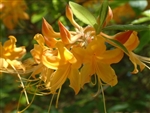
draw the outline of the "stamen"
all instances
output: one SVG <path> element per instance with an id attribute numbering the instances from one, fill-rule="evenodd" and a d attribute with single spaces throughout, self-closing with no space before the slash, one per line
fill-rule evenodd
<path id="1" fill-rule="evenodd" d="M 135 54 L 142 62 L 149 63 L 150 65 L 150 58 L 141 56 L 136 54 Z"/>
<path id="2" fill-rule="evenodd" d="M 91 81 L 91 82 L 93 86 L 97 84 L 97 78 L 96 80 L 97 75 L 95 73 L 94 75 L 94 82 Z"/>
<path id="3" fill-rule="evenodd" d="M 29 100 L 26 92 L 25 87 L 19 74 L 15 67 L 12 65 L 10 60 L 8 59 L 7 61 L 11 66 L 14 70 L 15 71 L 16 71 L 18 77 L 21 83 L 21 87 L 23 88 L 23 92 L 24 92 L 26 98 L 27 104 L 29 104 Z"/>
<path id="4" fill-rule="evenodd" d="M 62 87 L 60 87 L 58 92 L 56 102 L 56 106 L 54 107 L 58 108 L 58 101 L 60 96 L 61 88 Z"/>
<path id="5" fill-rule="evenodd" d="M 150 67 L 146 64 L 144 63 L 146 63 L 150 64 L 150 58 L 141 56 L 136 54 L 135 55 L 139 60 L 143 62 L 143 65 L 149 69 L 150 71 Z"/>
<path id="6" fill-rule="evenodd" d="M 104 109 L 104 113 L 107 113 L 106 109 L 106 105 L 104 92 L 101 80 L 99 78 L 98 81 L 99 81 L 102 93 L 103 101 Z"/>
<path id="7" fill-rule="evenodd" d="M 50 113 L 51 108 L 53 100 L 55 95 L 53 94 L 49 105 L 48 112 L 49 113 Z"/>

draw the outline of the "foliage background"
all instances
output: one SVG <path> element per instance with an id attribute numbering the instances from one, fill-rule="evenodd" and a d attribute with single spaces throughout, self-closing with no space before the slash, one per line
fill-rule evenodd
<path id="1" fill-rule="evenodd" d="M 105 92 L 106 105 L 108 113 L 123 112 L 146 113 L 150 113 L 150 73 L 148 69 L 147 69 L 135 75 L 131 75 L 131 73 L 133 66 L 129 61 L 128 57 L 124 55 L 124 59 L 116 65 L 113 65 L 116 71 L 118 78 L 119 83 L 115 87 L 110 87 L 104 86 Z M 59 20 L 70 29 L 74 30 L 73 27 L 70 23 L 65 16 L 65 7 L 69 0 L 26 0 L 27 5 L 28 7 L 27 12 L 29 16 L 29 20 L 20 20 L 19 22 L 13 30 L 9 30 L 0 20 L 1 29 L 0 30 L 0 40 L 3 42 L 7 40 L 9 35 L 14 35 L 17 39 L 17 45 L 20 46 L 25 45 L 28 52 L 26 56 L 23 59 L 30 57 L 30 51 L 33 47 L 34 42 L 33 38 L 36 33 L 41 33 L 41 25 L 43 16 L 54 28 L 57 32 L 59 29 L 57 24 L 58 20 Z M 83 90 L 80 91 L 78 95 L 75 95 L 72 89 L 68 87 L 69 82 L 66 82 L 61 93 L 59 101 L 58 108 L 55 108 L 55 98 L 51 109 L 51 113 L 104 113 L 103 106 L 102 96 L 100 93 L 97 97 L 93 97 L 97 90 L 97 86 L 94 86 L 91 84 L 86 85 Z M 110 0 L 109 2 L 114 14 L 114 20 L 109 23 L 110 25 L 115 24 L 139 24 L 150 25 L 150 19 L 148 20 L 144 19 L 145 17 L 150 18 L 149 16 L 143 15 L 143 11 L 150 10 L 150 0 Z M 19 86 L 20 84 L 18 80 L 17 76 L 8 74 L 0 74 L 0 113 L 15 113 L 20 95 L 20 93 L 22 90 Z M 51 94 L 46 96 L 36 96 L 33 103 L 24 113 L 47 113 L 51 97 Z M 140 44 L 134 53 L 145 56 L 150 56 L 150 31 L 148 30 L 146 31 L 139 31 L 138 36 L 139 34 Z M 96 16 L 98 12 L 98 9 L 102 1 L 96 0 L 70 0 L 80 4 L 86 7 Z M 20 103 L 22 107 L 21 109 L 26 106 L 26 102 L 25 97 L 20 98 Z M 120 31 L 105 31 L 109 34 L 114 34 Z M 78 20 L 76 20 L 79 24 L 84 26 L 84 24 Z M 33 95 L 29 95 L 30 100 Z"/>

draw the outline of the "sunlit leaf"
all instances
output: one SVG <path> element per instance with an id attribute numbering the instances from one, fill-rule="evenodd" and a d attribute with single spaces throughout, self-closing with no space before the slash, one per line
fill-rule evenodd
<path id="1" fill-rule="evenodd" d="M 147 10 L 143 12 L 142 15 L 144 15 L 148 17 L 150 17 L 150 10 Z"/>
<path id="2" fill-rule="evenodd" d="M 92 26 L 93 26 L 97 23 L 95 18 L 87 9 L 82 6 L 78 4 L 73 2 L 69 2 L 69 6 L 70 6 L 74 14 L 77 18 L 83 22 Z"/>
<path id="3" fill-rule="evenodd" d="M 150 17 L 144 17 L 140 18 L 136 20 L 133 21 L 132 24 L 138 24 L 143 23 L 149 21 L 150 21 Z"/>

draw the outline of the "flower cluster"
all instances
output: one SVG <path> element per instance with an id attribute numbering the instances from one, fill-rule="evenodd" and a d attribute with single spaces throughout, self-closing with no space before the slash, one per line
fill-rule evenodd
<path id="1" fill-rule="evenodd" d="M 54 31 L 51 25 L 43 18 L 42 25 L 42 34 L 35 34 L 34 38 L 37 42 L 31 52 L 34 62 L 27 60 L 26 63 L 22 63 L 19 59 L 24 55 L 26 51 L 24 47 L 15 47 L 16 40 L 14 36 L 9 36 L 10 40 L 6 41 L 3 46 L 0 42 L 0 53 L 3 53 L 0 57 L 0 71 L 5 72 L 12 68 L 18 71 L 19 74 L 21 69 L 25 73 L 32 72 L 31 76 L 36 79 L 36 78 L 40 79 L 44 83 L 44 87 L 50 91 L 49 94 L 56 94 L 60 91 L 62 86 L 68 78 L 70 82 L 70 86 L 75 92 L 77 95 L 82 87 L 87 83 L 91 82 L 91 77 L 94 76 L 99 86 L 105 83 L 106 84 L 111 86 L 115 86 L 118 82 L 117 77 L 115 71 L 111 66 L 111 65 L 119 62 L 123 57 L 125 53 L 134 65 L 134 69 L 132 73 L 138 73 L 139 70 L 138 65 L 141 71 L 146 67 L 150 69 L 145 63 L 150 63 L 150 58 L 143 57 L 135 54 L 133 51 L 139 44 L 139 40 L 136 31 L 131 31 L 129 30 L 115 34 L 114 36 L 110 36 L 106 34 L 101 31 L 98 34 L 94 27 L 89 25 L 84 27 L 80 26 L 74 19 L 73 14 L 71 9 L 68 5 L 66 8 L 66 16 L 74 27 L 75 29 L 74 31 L 70 31 L 58 20 L 59 32 Z M 102 27 L 104 28 L 107 24 L 113 17 L 112 12 L 110 8 L 108 8 L 108 13 Z M 31 67 L 27 68 L 28 66 L 31 62 Z M 110 46 L 108 49 L 108 44 Z M 32 64 L 34 65 L 32 68 Z"/>
<path id="2" fill-rule="evenodd" d="M 76 95 L 84 85 L 85 83 L 89 83 L 91 80 L 91 76 L 95 76 L 99 84 L 105 83 L 111 86 L 117 85 L 117 77 L 114 70 L 111 66 L 111 64 L 118 63 L 123 57 L 124 53 L 128 55 L 130 59 L 134 66 L 133 74 L 138 72 L 137 66 L 139 65 L 141 71 L 146 67 L 150 68 L 142 62 L 149 62 L 150 59 L 148 58 L 141 57 L 132 52 L 139 44 L 139 40 L 137 34 L 137 32 L 133 31 L 129 31 L 121 32 L 113 36 L 109 36 L 101 31 L 98 35 L 93 27 L 89 26 L 83 27 L 77 24 L 73 18 L 73 14 L 69 6 L 66 7 L 66 15 L 69 20 L 75 28 L 75 31 L 69 31 L 59 20 L 58 24 L 60 32 L 55 32 L 50 24 L 44 19 L 42 23 L 42 34 L 36 34 L 34 38 L 38 44 L 35 44 L 33 49 L 31 51 L 32 56 L 38 65 L 36 69 L 33 71 L 32 75 L 34 78 L 36 74 L 40 74 L 40 79 L 44 82 L 47 89 L 49 89 L 51 94 L 55 94 L 61 87 L 65 82 L 68 78 L 70 81 L 70 86 L 75 92 Z M 112 17 L 112 12 L 110 8 L 109 9 L 108 14 L 104 23 L 104 27 Z M 106 48 L 108 43 L 113 46 L 111 49 Z M 123 46 L 119 46 L 120 43 Z M 114 43 L 117 41 L 119 43 Z"/>

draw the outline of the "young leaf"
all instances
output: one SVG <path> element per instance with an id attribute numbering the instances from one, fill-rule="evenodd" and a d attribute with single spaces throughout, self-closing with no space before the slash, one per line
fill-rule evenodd
<path id="1" fill-rule="evenodd" d="M 102 28 L 104 23 L 107 16 L 108 10 L 108 1 L 107 0 L 103 1 L 103 2 L 100 7 L 98 18 L 98 28 L 96 28 L 97 35 L 98 34 L 99 34 Z"/>
<path id="2" fill-rule="evenodd" d="M 86 24 L 90 25 L 94 27 L 95 24 L 97 23 L 95 18 L 87 9 L 80 5 L 76 3 L 70 1 L 69 4 L 69 5 L 71 8 L 75 16 L 80 20 Z"/>
<path id="3" fill-rule="evenodd" d="M 149 30 L 150 28 L 149 26 L 141 25 L 110 25 L 112 26 L 108 26 L 103 29 L 104 30 L 131 30 L 140 31 L 145 30 Z"/>

